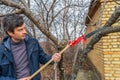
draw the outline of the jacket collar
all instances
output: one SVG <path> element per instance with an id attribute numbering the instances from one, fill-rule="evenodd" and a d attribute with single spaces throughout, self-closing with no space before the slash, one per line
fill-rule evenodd
<path id="1" fill-rule="evenodd" d="M 10 50 L 10 44 L 11 40 L 9 36 L 6 36 L 3 40 L 2 45 L 3 43 L 5 47 Z"/>

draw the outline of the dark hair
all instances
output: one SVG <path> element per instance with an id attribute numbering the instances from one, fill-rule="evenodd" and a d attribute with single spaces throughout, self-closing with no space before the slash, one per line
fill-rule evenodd
<path id="1" fill-rule="evenodd" d="M 3 18 L 3 23 L 4 31 L 7 32 L 7 31 L 14 32 L 14 29 L 22 25 L 23 25 L 24 21 L 22 16 L 19 15 L 21 14 L 10 14 L 12 15 L 8 15 Z"/>

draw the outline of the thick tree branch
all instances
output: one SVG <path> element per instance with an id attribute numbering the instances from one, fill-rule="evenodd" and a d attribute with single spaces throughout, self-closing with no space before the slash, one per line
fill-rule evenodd
<path id="1" fill-rule="evenodd" d="M 53 36 L 51 32 L 50 32 L 43 26 L 41 24 L 39 21 L 40 20 L 35 19 L 35 18 L 30 11 L 24 8 L 22 10 L 25 16 L 26 15 L 32 22 L 33 20 L 33 22 L 40 30 L 40 31 L 53 41 L 57 46 L 58 44 L 58 39 L 54 36 Z"/>
<path id="2" fill-rule="evenodd" d="M 118 27 L 102 27 L 104 28 L 100 30 L 102 31 L 100 31 L 94 35 L 90 41 L 86 46 L 87 46 L 83 53 L 84 54 L 86 54 L 92 50 L 95 44 L 99 41 L 100 41 L 100 39 L 104 36 L 105 36 L 110 33 L 119 32 L 120 32 L 120 26 Z"/>

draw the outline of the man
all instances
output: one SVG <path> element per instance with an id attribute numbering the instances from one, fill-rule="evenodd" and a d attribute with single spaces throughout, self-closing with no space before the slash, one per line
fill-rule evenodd
<path id="1" fill-rule="evenodd" d="M 8 36 L 4 38 L 0 46 L 0 80 L 29 80 L 28 77 L 34 73 L 34 72 L 38 70 L 40 66 L 39 63 L 44 64 L 51 59 L 51 56 L 44 53 L 43 49 L 40 47 L 39 43 L 36 39 L 32 38 L 29 36 L 27 34 L 24 21 L 23 22 L 23 17 L 17 14 L 11 14 L 13 15 L 9 15 L 4 18 L 3 21 L 4 30 L 5 30 Z M 59 62 L 61 58 L 61 55 L 59 53 L 55 53 L 52 57 L 52 58 L 55 62 Z M 40 80 L 40 74 L 38 74 L 31 80 Z"/>

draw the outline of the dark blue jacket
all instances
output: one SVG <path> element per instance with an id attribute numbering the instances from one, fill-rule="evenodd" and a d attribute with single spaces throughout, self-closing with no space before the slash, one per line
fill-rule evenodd
<path id="1" fill-rule="evenodd" d="M 2 44 L 0 46 L 0 80 L 17 80 L 16 78 L 15 65 L 16 67 L 15 63 L 11 50 L 10 43 L 10 39 L 11 38 L 8 37 L 4 38 Z M 50 61 L 51 56 L 49 56 L 46 54 L 45 54 L 43 50 L 40 46 L 37 40 L 28 36 L 26 36 L 25 41 L 27 52 L 28 60 L 29 62 L 30 74 L 32 74 L 37 70 L 40 68 L 40 63 L 43 64 L 45 64 L 49 59 Z M 41 77 L 40 74 L 39 74 L 35 76 L 32 80 L 40 80 Z"/>

